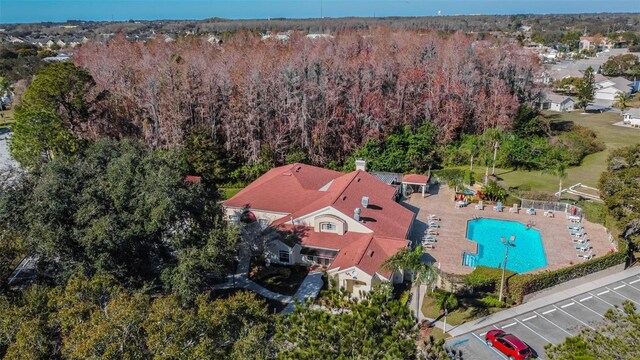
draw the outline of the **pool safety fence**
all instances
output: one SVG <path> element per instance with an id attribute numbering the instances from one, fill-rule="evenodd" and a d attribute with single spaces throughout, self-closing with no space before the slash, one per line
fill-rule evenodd
<path id="1" fill-rule="evenodd" d="M 538 200 L 521 199 L 521 209 L 529 209 L 531 208 L 539 210 L 548 211 L 562 212 L 567 213 L 574 216 L 582 216 L 583 212 L 582 208 L 571 204 L 559 202 L 542 201 Z"/>

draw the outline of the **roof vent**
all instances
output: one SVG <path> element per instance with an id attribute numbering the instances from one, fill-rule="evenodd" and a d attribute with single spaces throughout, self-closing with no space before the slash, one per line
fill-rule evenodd
<path id="1" fill-rule="evenodd" d="M 291 176 L 293 175 L 289 172 L 286 172 L 281 174 L 284 176 Z"/>
<path id="2" fill-rule="evenodd" d="M 295 172 L 299 172 L 301 170 L 302 166 L 297 166 L 295 170 Z"/>
<path id="3" fill-rule="evenodd" d="M 360 221 L 360 217 L 361 209 L 359 208 L 355 208 L 354 211 L 354 218 L 356 221 Z"/>
<path id="4" fill-rule="evenodd" d="M 363 196 L 361 200 L 361 203 L 364 208 L 367 208 L 369 203 L 369 197 L 367 196 Z"/>
<path id="5" fill-rule="evenodd" d="M 369 252 L 369 256 L 372 257 L 373 257 L 374 253 L 374 250 L 370 250 Z"/>
<path id="6" fill-rule="evenodd" d="M 346 200 L 347 196 L 345 194 L 342 198 L 343 201 Z"/>

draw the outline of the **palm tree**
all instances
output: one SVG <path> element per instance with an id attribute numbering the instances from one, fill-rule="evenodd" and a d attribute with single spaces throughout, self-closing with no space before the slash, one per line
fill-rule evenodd
<path id="1" fill-rule="evenodd" d="M 622 111 L 626 110 L 628 103 L 630 99 L 629 95 L 623 92 L 619 92 L 616 96 L 615 98 L 616 102 L 615 101 L 616 106 L 620 108 L 621 112 Z"/>
<path id="2" fill-rule="evenodd" d="M 544 172 L 558 177 L 559 181 L 559 185 L 558 198 L 562 197 L 562 191 L 563 179 L 567 178 L 568 173 L 566 172 L 567 166 L 565 162 L 561 160 L 557 160 L 554 165 L 542 171 Z"/>
<path id="3" fill-rule="evenodd" d="M 421 298 L 420 289 L 421 285 L 433 286 L 437 280 L 438 274 L 437 270 L 433 267 L 431 263 L 427 263 L 422 260 L 423 252 L 423 246 L 418 246 L 412 250 L 408 248 L 402 250 L 386 260 L 383 264 L 383 268 L 389 271 L 411 271 L 413 286 L 417 287 L 416 292 L 417 297 L 416 302 L 416 315 L 419 319 L 419 313 L 421 310 Z"/>

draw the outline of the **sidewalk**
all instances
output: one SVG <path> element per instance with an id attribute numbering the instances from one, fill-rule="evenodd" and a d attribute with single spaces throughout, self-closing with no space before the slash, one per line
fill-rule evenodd
<path id="1" fill-rule="evenodd" d="M 323 286 L 322 272 L 315 271 L 309 273 L 305 278 L 303 282 L 300 286 L 287 306 L 281 313 L 284 314 L 288 314 L 292 313 L 295 308 L 295 301 L 299 302 L 300 304 L 304 304 L 307 298 L 311 298 L 315 299 L 318 295 Z"/>
<path id="2" fill-rule="evenodd" d="M 254 282 L 248 278 L 248 274 L 250 266 L 250 248 L 241 242 L 238 257 L 238 265 L 235 273 L 228 275 L 226 283 L 215 284 L 212 289 L 230 289 L 237 288 L 250 290 L 264 297 L 287 304 L 285 308 L 281 313 L 285 314 L 292 313 L 295 307 L 294 299 L 304 304 L 306 298 L 316 298 L 323 285 L 322 272 L 310 272 L 305 278 L 293 297 L 271 291 Z"/>
<path id="3" fill-rule="evenodd" d="M 571 288 L 562 290 L 518 306 L 460 325 L 451 329 L 448 333 L 453 337 L 468 333 L 493 324 L 503 321 L 540 308 L 575 296 L 601 287 L 628 277 L 640 274 L 640 267 L 633 267 L 624 271 L 613 274 L 578 285 Z"/>

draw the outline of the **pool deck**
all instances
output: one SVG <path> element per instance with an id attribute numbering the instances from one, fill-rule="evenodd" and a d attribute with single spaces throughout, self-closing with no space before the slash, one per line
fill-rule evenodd
<path id="1" fill-rule="evenodd" d="M 548 266 L 533 270 L 532 273 L 550 270 L 555 270 L 584 261 L 576 255 L 583 252 L 575 250 L 567 225 L 571 224 L 564 213 L 554 212 L 555 218 L 544 217 L 541 210 L 537 215 L 528 215 L 523 209 L 518 213 L 509 213 L 510 203 L 501 213 L 494 210 L 493 205 L 485 206 L 484 210 L 476 210 L 474 204 L 461 208 L 455 208 L 454 197 L 454 192 L 446 186 L 440 186 L 439 189 L 434 189 L 424 198 L 419 194 L 413 194 L 404 202 L 405 206 L 417 213 L 410 239 L 416 243 L 421 240 L 428 223 L 428 217 L 433 214 L 440 218 L 437 240 L 434 249 L 427 249 L 426 253 L 438 263 L 442 272 L 457 274 L 468 274 L 474 269 L 462 265 L 462 252 L 477 253 L 477 243 L 466 239 L 467 221 L 475 217 L 489 218 L 516 221 L 526 224 L 533 221 L 534 228 L 540 231 Z M 601 225 L 588 222 L 583 220 L 582 225 L 590 242 L 591 251 L 596 257 L 608 253 L 612 248 L 606 228 Z"/>

